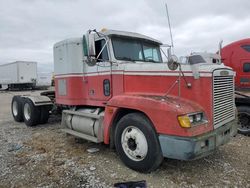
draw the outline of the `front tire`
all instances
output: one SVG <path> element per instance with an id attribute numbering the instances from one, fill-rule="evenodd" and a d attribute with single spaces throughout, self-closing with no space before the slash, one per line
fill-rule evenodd
<path id="1" fill-rule="evenodd" d="M 150 172 L 154 170 L 159 167 L 162 162 L 163 158 L 158 139 L 157 135 L 154 131 L 153 126 L 146 116 L 140 113 L 130 113 L 121 118 L 117 125 L 115 132 L 115 144 L 118 154 L 125 165 L 134 170 L 142 172 Z"/>
<path id="2" fill-rule="evenodd" d="M 41 112 L 38 106 L 37 108 L 30 99 L 26 98 L 24 101 L 23 108 L 23 115 L 24 121 L 27 126 L 34 126 L 38 124 L 40 120 L 40 116 Z"/>
<path id="3" fill-rule="evenodd" d="M 11 110 L 13 117 L 16 122 L 23 122 L 23 98 L 20 96 L 13 96 L 11 106 Z"/>
<path id="4" fill-rule="evenodd" d="M 237 107 L 238 111 L 238 132 L 245 135 L 250 135 L 250 108 L 246 106 L 239 106 Z"/>

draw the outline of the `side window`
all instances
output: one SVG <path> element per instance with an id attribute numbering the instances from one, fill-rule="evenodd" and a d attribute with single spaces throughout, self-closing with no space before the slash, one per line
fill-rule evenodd
<path id="1" fill-rule="evenodd" d="M 145 61 L 147 61 L 160 62 L 160 57 L 159 59 L 160 55 L 159 52 L 156 47 L 155 47 L 151 45 L 144 44 L 143 46 L 143 50 Z"/>
<path id="2" fill-rule="evenodd" d="M 250 62 L 246 62 L 248 63 L 244 63 L 243 66 L 243 72 L 250 72 Z"/>
<path id="3" fill-rule="evenodd" d="M 250 52 L 250 45 L 242 45 L 241 47 L 248 52 Z"/>
<path id="4" fill-rule="evenodd" d="M 102 40 L 99 40 L 95 42 L 96 57 L 97 59 L 97 57 L 101 51 L 106 42 L 104 39 L 100 39 Z M 102 61 L 109 60 L 107 48 L 107 46 L 105 46 L 102 52 L 98 58 L 97 62 L 98 60 L 98 62 Z"/>
<path id="5" fill-rule="evenodd" d="M 156 49 L 152 48 L 147 48 L 146 50 L 144 46 L 144 54 L 146 62 L 148 60 L 153 60 L 159 62 L 159 57 Z"/>

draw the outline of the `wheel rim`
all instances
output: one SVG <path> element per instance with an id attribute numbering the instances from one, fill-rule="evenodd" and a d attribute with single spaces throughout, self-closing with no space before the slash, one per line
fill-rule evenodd
<path id="1" fill-rule="evenodd" d="M 121 141 L 123 150 L 127 156 L 131 159 L 135 161 L 139 161 L 143 160 L 146 156 L 148 151 L 148 146 L 146 138 L 142 131 L 136 127 L 132 126 L 130 126 L 126 128 L 122 133 Z"/>
<path id="2" fill-rule="evenodd" d="M 16 116 L 18 115 L 18 106 L 17 101 L 13 101 L 12 108 L 13 115 Z"/>
<path id="3" fill-rule="evenodd" d="M 250 127 L 250 123 L 249 118 L 250 118 L 250 114 L 245 112 L 240 112 L 238 115 L 238 126 L 239 124 L 238 130 L 242 132 L 244 132 L 249 131 Z"/>
<path id="4" fill-rule="evenodd" d="M 23 111 L 24 115 L 24 116 L 26 120 L 30 120 L 31 115 L 31 111 L 30 107 L 28 103 L 27 102 L 24 106 L 24 113 Z"/>

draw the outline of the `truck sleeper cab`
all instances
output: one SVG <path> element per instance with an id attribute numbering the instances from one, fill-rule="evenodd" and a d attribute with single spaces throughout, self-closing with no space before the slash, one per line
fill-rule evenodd
<path id="1" fill-rule="evenodd" d="M 236 76 L 236 80 L 235 87 L 236 85 L 236 90 L 240 90 L 249 89 L 250 87 L 250 42 L 250 38 L 246 39 L 245 39 L 237 41 L 225 46 L 221 49 L 221 56 L 222 60 L 225 65 L 230 67 L 237 72 Z"/>
<path id="2" fill-rule="evenodd" d="M 97 33 L 88 33 L 81 38 L 68 39 L 54 44 L 55 97 L 55 105 L 68 106 L 68 109 L 62 112 L 62 123 L 65 132 L 98 143 L 103 142 L 115 147 L 121 159 L 128 167 L 141 172 L 149 172 L 156 169 L 161 163 L 164 157 L 186 160 L 196 159 L 207 155 L 214 151 L 217 147 L 229 141 L 231 136 L 236 133 L 235 128 L 234 81 L 234 72 L 229 68 L 222 65 L 201 65 L 193 67 L 189 65 L 182 66 L 184 76 L 180 77 L 179 70 L 170 70 L 167 63 L 163 63 L 160 51 L 161 42 L 140 34 L 122 31 L 107 30 Z"/>

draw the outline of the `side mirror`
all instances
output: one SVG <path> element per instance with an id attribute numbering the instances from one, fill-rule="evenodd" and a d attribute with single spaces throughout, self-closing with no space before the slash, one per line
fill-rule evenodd
<path id="1" fill-rule="evenodd" d="M 168 64 L 168 68 L 171 70 L 176 70 L 177 69 L 179 65 L 178 61 L 178 57 L 174 55 L 171 55 L 167 63 Z"/>
<path id="2" fill-rule="evenodd" d="M 95 45 L 95 37 L 93 33 L 89 34 L 88 34 L 87 38 L 88 42 L 88 56 L 96 57 L 94 56 L 96 56 Z"/>
<path id="3" fill-rule="evenodd" d="M 95 58 L 96 54 L 95 47 L 95 35 L 94 33 L 90 33 L 90 31 L 88 31 L 86 35 L 87 43 L 88 61 L 87 59 L 87 61 L 88 65 L 93 66 L 96 64 L 96 60 Z"/>

